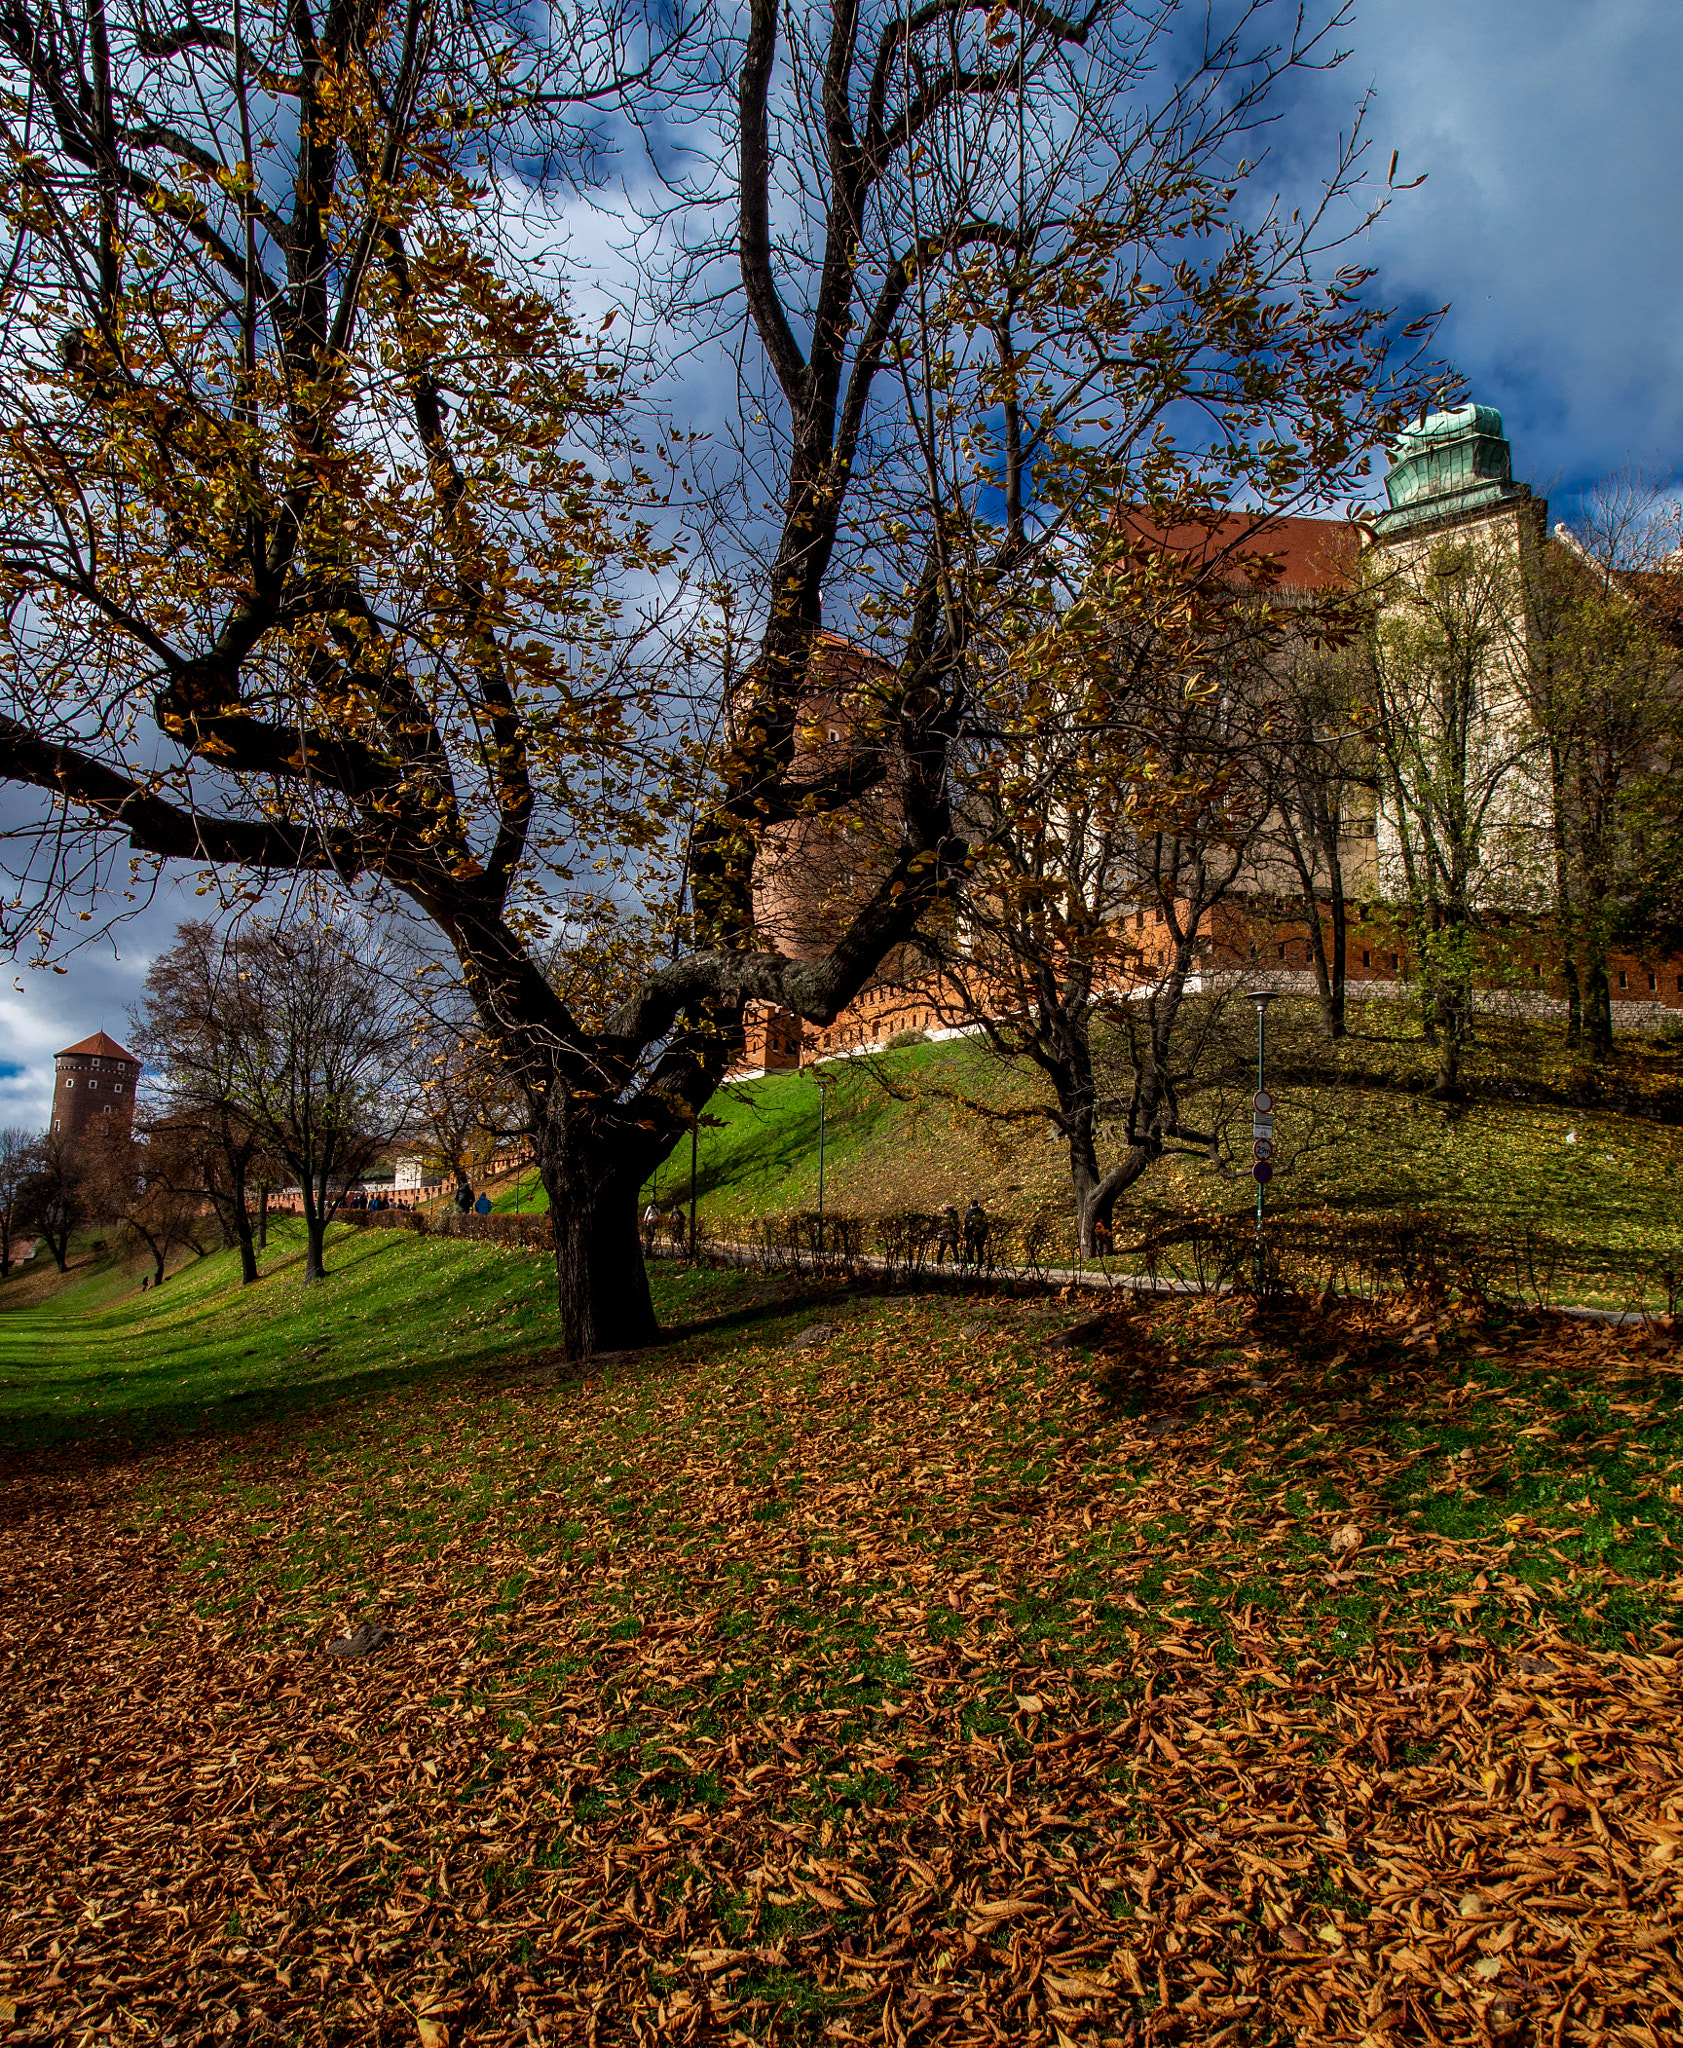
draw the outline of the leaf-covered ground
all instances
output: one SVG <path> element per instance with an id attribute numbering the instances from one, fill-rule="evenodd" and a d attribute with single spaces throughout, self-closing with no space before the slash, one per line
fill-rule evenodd
<path id="1" fill-rule="evenodd" d="M 741 2041 L 1649 2044 L 1682 2039 L 1678 1580 L 1683 1444 L 1672 1337 L 1539 1322 L 1496 1329 L 1359 1312 L 1258 1329 L 1235 1304 L 1181 1304 L 1112 1319 L 1096 1347 L 1056 1348 L 1059 1307 L 907 1298 L 792 1299 L 724 1275 L 692 1284 L 690 1337 L 572 1383 L 555 1371 L 407 1386 L 235 1434 L 137 1451 L 40 1452 L 6 1471 L 0 1552 L 0 2039 L 447 2043 Z M 367 1621 L 393 1632 L 373 1656 L 342 1662 L 324 1646 Z"/>

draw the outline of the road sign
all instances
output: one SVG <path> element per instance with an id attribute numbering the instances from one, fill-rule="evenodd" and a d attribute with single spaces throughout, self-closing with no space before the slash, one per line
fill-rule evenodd
<path id="1" fill-rule="evenodd" d="M 1262 1160 L 1253 1165 L 1253 1179 L 1260 1184 L 1265 1184 L 1273 1178 L 1273 1166 L 1268 1160 Z"/>
<path id="2" fill-rule="evenodd" d="M 1272 1159 L 1272 1141 L 1267 1138 L 1258 1138 L 1253 1141 L 1253 1158 L 1258 1161 L 1267 1161 Z"/>
<path id="3" fill-rule="evenodd" d="M 1274 1099 L 1271 1093 L 1264 1089 L 1258 1089 L 1253 1096 L 1253 1110 L 1259 1115 L 1266 1115 L 1273 1111 L 1274 1105 Z"/>

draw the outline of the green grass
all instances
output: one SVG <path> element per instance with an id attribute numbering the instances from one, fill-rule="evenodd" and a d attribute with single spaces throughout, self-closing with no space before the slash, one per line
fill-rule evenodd
<path id="1" fill-rule="evenodd" d="M 82 1437 L 91 1430 L 172 1431 L 237 1414 L 242 1421 L 413 1378 L 478 1367 L 554 1345 L 553 1274 L 541 1258 L 447 1239 L 424 1242 L 394 1230 L 329 1229 L 326 1280 L 313 1288 L 303 1284 L 303 1226 L 287 1220 L 273 1225 L 255 1286 L 240 1288 L 236 1253 L 217 1253 L 179 1269 L 162 1288 L 141 1294 L 137 1272 L 104 1262 L 79 1270 L 46 1299 L 15 1306 L 23 1288 L 0 1289 L 0 1420 L 14 1444 Z"/>
<path id="2" fill-rule="evenodd" d="M 1318 1039 L 1304 1004 L 1281 1005 L 1273 1031 L 1274 1065 L 1296 1074 L 1278 1085 L 1282 1165 L 1268 1193 L 1271 1211 L 1374 1218 L 1426 1208 L 1493 1237 L 1534 1228 L 1566 1247 L 1560 1298 L 1622 1306 L 1648 1267 L 1644 1298 L 1654 1301 L 1658 1267 L 1683 1258 L 1683 1049 L 1658 1041 L 1630 1041 L 1605 1073 L 1576 1067 L 1553 1035 L 1488 1023 L 1468 1063 L 1469 1100 L 1448 1110 L 1426 1095 L 1431 1056 L 1407 1010 L 1376 1002 L 1356 1006 L 1357 1035 L 1335 1048 Z M 1021 1069 L 1001 1069 L 975 1041 L 946 1041 L 826 1065 L 825 1200 L 830 1210 L 870 1216 L 980 1197 L 993 1213 L 1071 1212 L 1065 1156 L 1038 1128 L 994 1122 L 947 1099 L 945 1091 L 997 1106 L 1030 1102 L 1041 1085 Z M 697 1147 L 697 1206 L 703 1229 L 817 1206 L 819 1088 L 810 1070 L 728 1085 L 713 1098 Z M 1175 1158 L 1156 1167 L 1125 1197 L 1116 1214 L 1119 1243 L 1151 1215 L 1248 1209 L 1251 1183 Z M 681 1143 L 644 1195 L 688 1203 L 690 1147 Z M 1517 1092 L 1619 1098 L 1672 1119 L 1565 1101 L 1520 1102 Z M 543 1207 L 542 1188 L 527 1176 L 520 1206 Z M 1622 1268 L 1628 1277 L 1596 1276 L 1597 1265 Z M 1193 1121 L 1210 1105 L 1195 1097 L 1188 1106 Z"/>

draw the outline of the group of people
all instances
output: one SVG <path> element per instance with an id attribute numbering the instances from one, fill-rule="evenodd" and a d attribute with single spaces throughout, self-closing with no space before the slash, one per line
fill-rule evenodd
<path id="1" fill-rule="evenodd" d="M 492 1212 L 492 1204 L 489 1196 L 483 1189 L 477 1194 L 465 1179 L 458 1183 L 453 1198 L 454 1205 L 459 1214 L 466 1216 L 470 1213 L 480 1216 L 489 1216 Z"/>
<path id="2" fill-rule="evenodd" d="M 963 1267 L 979 1268 L 986 1263 L 990 1222 L 978 1199 L 973 1197 L 961 1220 L 957 1207 L 949 1202 L 938 1212 L 935 1256 L 938 1264 L 950 1259 Z"/>
<path id="3" fill-rule="evenodd" d="M 376 1191 L 358 1188 L 350 1191 L 346 1196 L 344 1206 L 347 1212 L 374 1212 L 385 1211 L 408 1212 L 416 1206 L 412 1201 L 398 1198 Z"/>
<path id="4" fill-rule="evenodd" d="M 683 1206 L 676 1202 L 664 1213 L 652 1197 L 642 1213 L 641 1228 L 645 1255 L 650 1254 L 664 1222 L 667 1238 L 674 1248 L 681 1249 L 686 1240 L 688 1227 Z"/>

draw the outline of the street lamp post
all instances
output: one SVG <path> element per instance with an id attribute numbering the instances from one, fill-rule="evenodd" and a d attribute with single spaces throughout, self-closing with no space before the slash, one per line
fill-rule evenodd
<path id="1" fill-rule="evenodd" d="M 818 1256 L 822 1258 L 824 1251 L 825 1152 L 827 1095 L 830 1084 L 829 1079 L 815 1070 L 812 1076 L 820 1092 L 820 1118 L 818 1164 L 818 1192 L 817 1199 L 818 1217 L 817 1248 Z"/>
<path id="2" fill-rule="evenodd" d="M 1254 1273 L 1256 1296 L 1260 1302 L 1263 1287 L 1264 1251 L 1263 1228 L 1265 1189 L 1273 1174 L 1274 1102 L 1265 1085 L 1266 1031 L 1267 1008 L 1277 997 L 1277 991 L 1256 990 L 1251 992 L 1257 1018 L 1257 1065 L 1256 1090 L 1253 1096 L 1253 1176 L 1256 1186 Z"/>

